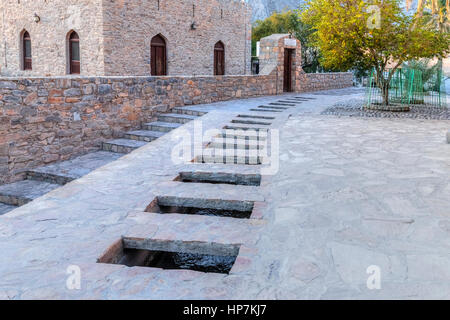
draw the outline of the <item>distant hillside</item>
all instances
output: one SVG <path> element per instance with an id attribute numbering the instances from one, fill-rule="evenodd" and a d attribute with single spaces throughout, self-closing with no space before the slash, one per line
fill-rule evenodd
<path id="1" fill-rule="evenodd" d="M 264 19 L 270 16 L 273 12 L 277 11 L 279 12 L 284 10 L 282 9 L 294 9 L 299 8 L 297 7 L 305 1 L 303 0 L 245 0 L 253 7 L 253 21 L 260 19 Z M 411 0 L 411 5 L 409 11 L 410 13 L 414 13 L 417 8 L 417 0 Z M 403 4 L 404 5 L 406 4 L 406 0 Z"/>
<path id="2" fill-rule="evenodd" d="M 300 0 L 245 0 L 253 7 L 253 21 L 260 19 L 264 19 L 271 15 L 274 11 L 283 11 L 283 9 L 295 9 L 304 1 Z"/>

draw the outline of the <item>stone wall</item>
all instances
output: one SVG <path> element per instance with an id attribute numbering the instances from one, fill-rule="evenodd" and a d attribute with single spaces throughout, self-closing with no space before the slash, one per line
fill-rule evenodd
<path id="1" fill-rule="evenodd" d="M 310 92 L 324 90 L 345 88 L 353 86 L 353 74 L 349 72 L 327 73 L 306 73 L 302 72 L 299 76 L 296 87 L 296 92 Z"/>
<path id="2" fill-rule="evenodd" d="M 214 46 L 219 40 L 225 44 L 225 75 L 232 75 L 250 74 L 251 48 L 251 10 L 244 2 L 233 0 L 160 0 L 158 9 L 158 1 L 141 0 L 125 1 L 104 1 L 104 6 L 105 63 L 105 75 L 149 75 L 151 63 L 150 50 L 151 39 L 160 33 L 165 39 L 167 47 L 168 75 L 214 75 Z M 196 29 L 192 31 L 191 26 L 195 21 Z"/>
<path id="3" fill-rule="evenodd" d="M 81 73 L 89 75 L 104 75 L 103 29 L 102 0 L 20 0 L 0 0 L 0 33 L 1 37 L 0 50 L 0 74 L 4 75 L 25 76 L 45 76 L 64 75 L 68 73 L 68 52 L 67 37 L 70 30 L 75 30 L 80 37 L 81 61 Z M 31 35 L 33 71 L 24 71 L 21 50 L 22 46 L 21 37 L 25 29 Z M 39 16 L 40 20 L 37 24 L 34 14 Z"/>
<path id="4" fill-rule="evenodd" d="M 167 111 L 176 106 L 215 102 L 232 99 L 276 94 L 275 76 L 225 76 L 223 77 L 134 77 L 54 78 L 0 78 L 0 184 L 19 179 L 24 170 L 57 161 L 65 160 L 75 156 L 99 149 L 102 142 L 113 137 L 119 137 L 126 131 L 140 127 L 142 123 L 149 122 L 157 111 Z"/>
<path id="5" fill-rule="evenodd" d="M 213 75 L 214 44 L 221 40 L 225 45 L 226 75 L 250 74 L 251 46 L 251 8 L 239 0 L 105 0 L 1 0 L 0 5 L 0 74 L 8 76 L 60 76 L 68 74 L 68 33 L 72 30 L 76 31 L 80 38 L 81 62 L 81 74 L 87 76 L 147 76 L 151 74 L 150 43 L 153 36 L 160 34 L 167 40 L 168 75 Z M 23 71 L 21 51 L 22 43 L 20 38 L 25 29 L 31 35 L 33 71 Z M 194 21 L 196 26 L 195 30 L 190 28 Z M 35 13 L 41 19 L 35 22 Z"/>
<path id="6" fill-rule="evenodd" d="M 150 121 L 155 112 L 167 111 L 176 106 L 215 102 L 238 98 L 245 98 L 282 93 L 282 88 L 277 87 L 275 72 L 265 76 L 184 77 L 141 77 L 49 78 L 0 78 L 0 183 L 5 183 L 20 178 L 23 170 L 66 159 L 99 149 L 102 142 L 113 137 L 119 137 L 126 131 L 140 127 L 142 123 Z M 336 73 L 334 74 L 303 74 L 302 91 L 338 88 L 352 86 L 352 73 Z"/>

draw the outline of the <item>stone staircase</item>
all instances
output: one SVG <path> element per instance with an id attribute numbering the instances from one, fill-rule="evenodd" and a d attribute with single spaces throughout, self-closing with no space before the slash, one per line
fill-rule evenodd
<path id="1" fill-rule="evenodd" d="M 172 113 L 162 114 L 157 114 L 156 121 L 143 124 L 142 129 L 128 132 L 124 134 L 123 138 L 111 140 L 103 143 L 100 151 L 95 152 L 88 154 L 66 161 L 52 164 L 27 171 L 25 180 L 20 181 L 0 186 L 0 215 L 4 214 L 37 198 L 42 196 L 58 187 L 83 176 L 98 168 L 118 159 L 122 156 L 159 138 L 171 131 L 207 113 L 179 108 L 173 108 Z"/>

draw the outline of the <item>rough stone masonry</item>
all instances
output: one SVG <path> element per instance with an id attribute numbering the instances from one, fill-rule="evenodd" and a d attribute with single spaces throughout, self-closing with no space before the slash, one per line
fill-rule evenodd
<path id="1" fill-rule="evenodd" d="M 0 78 L 0 183 L 6 183 L 21 179 L 26 170 L 54 162 L 66 160 L 98 149 L 102 142 L 114 137 L 122 137 L 125 131 L 140 128 L 141 124 L 150 121 L 156 112 L 170 111 L 174 107 L 235 99 L 278 94 L 283 92 L 283 67 L 285 40 L 289 35 L 277 35 L 262 41 L 269 52 L 262 75 L 255 76 L 153 77 L 84 77 Z M 305 74 L 301 69 L 301 58 L 298 54 L 294 62 L 293 83 L 295 92 L 302 92 L 347 87 L 352 85 L 352 73 Z M 301 51 L 300 41 L 294 39 L 296 46 L 289 46 L 297 52 Z"/>

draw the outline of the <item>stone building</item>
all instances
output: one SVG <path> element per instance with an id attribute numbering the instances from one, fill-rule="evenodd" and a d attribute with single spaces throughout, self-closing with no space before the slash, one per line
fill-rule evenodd
<path id="1" fill-rule="evenodd" d="M 251 47 L 251 8 L 241 0 L 26 0 L 2 0 L 0 4 L 0 74 L 4 76 L 60 76 L 74 73 L 89 76 L 113 76 L 180 75 L 242 75 L 250 72 Z"/>

